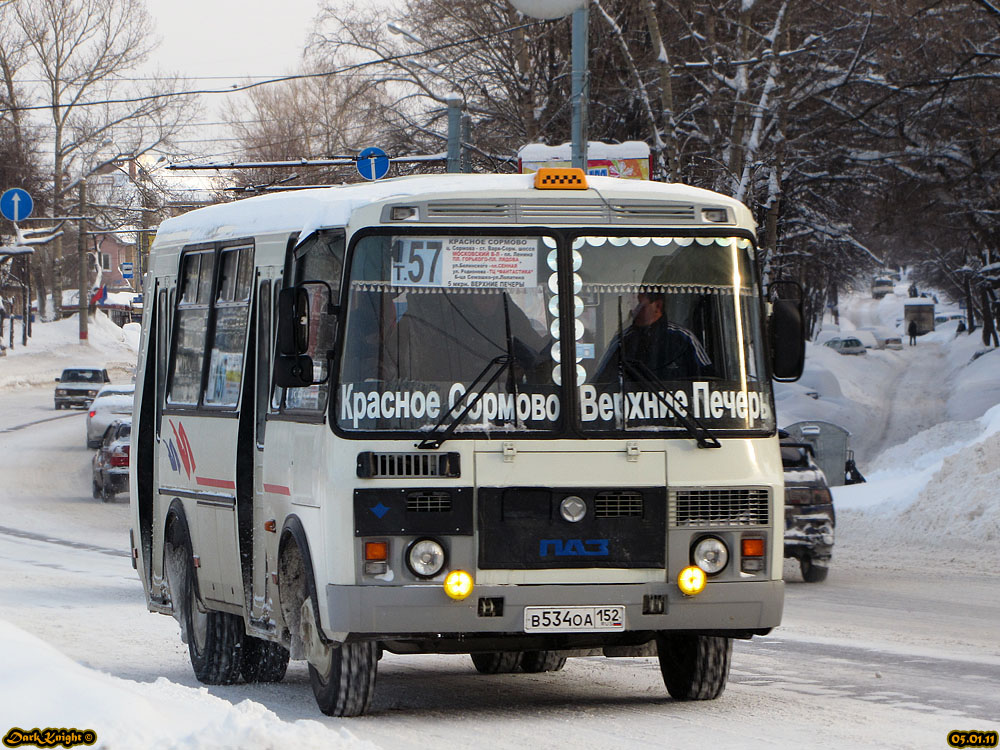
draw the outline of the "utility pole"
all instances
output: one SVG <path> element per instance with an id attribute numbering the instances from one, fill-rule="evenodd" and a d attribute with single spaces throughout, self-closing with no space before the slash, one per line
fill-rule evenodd
<path id="1" fill-rule="evenodd" d="M 447 118 L 448 127 L 447 132 L 447 165 L 446 172 L 451 173 L 461 173 L 461 98 L 457 95 L 450 95 L 447 100 L 448 113 Z"/>
<path id="2" fill-rule="evenodd" d="M 86 210 L 87 206 L 86 187 L 86 177 L 79 181 L 78 189 L 79 193 L 79 202 L 78 259 L 79 263 L 78 276 L 79 297 L 78 302 L 79 332 L 79 340 L 82 344 L 88 340 L 88 294 L 86 252 Z"/>

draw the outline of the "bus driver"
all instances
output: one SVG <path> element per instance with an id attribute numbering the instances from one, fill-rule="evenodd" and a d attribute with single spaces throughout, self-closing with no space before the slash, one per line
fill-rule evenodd
<path id="1" fill-rule="evenodd" d="M 703 374 L 711 365 L 711 360 L 700 340 L 689 330 L 668 320 L 664 314 L 665 296 L 663 292 L 644 292 L 638 292 L 638 303 L 632 314 L 632 322 L 623 332 L 624 347 L 621 352 L 625 361 L 639 366 L 645 375 L 651 373 L 658 379 L 664 381 L 696 377 Z M 618 381 L 619 354 L 619 336 L 611 342 L 593 381 L 597 383 L 610 383 Z"/>

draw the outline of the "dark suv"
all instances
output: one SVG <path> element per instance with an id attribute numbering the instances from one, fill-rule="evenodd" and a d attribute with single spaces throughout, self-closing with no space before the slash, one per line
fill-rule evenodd
<path id="1" fill-rule="evenodd" d="M 802 575 L 806 582 L 819 582 L 826 579 L 831 558 L 834 540 L 835 516 L 832 496 L 823 472 L 814 461 L 813 447 L 809 444 L 781 441 L 781 451 L 785 484 L 785 516 L 784 557 L 795 557 L 799 562 Z"/>
<path id="2" fill-rule="evenodd" d="M 74 406 L 87 407 L 94 399 L 100 389 L 110 381 L 107 370 L 101 367 L 79 366 L 64 369 L 60 377 L 55 379 L 57 384 L 54 395 L 54 405 L 57 410 Z"/>

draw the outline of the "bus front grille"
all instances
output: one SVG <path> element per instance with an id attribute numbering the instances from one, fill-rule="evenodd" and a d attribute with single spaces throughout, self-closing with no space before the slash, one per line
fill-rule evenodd
<path id="1" fill-rule="evenodd" d="M 643 497 L 639 492 L 631 491 L 604 491 L 597 494 L 594 501 L 594 513 L 596 518 L 639 517 L 643 516 Z"/>
<path id="2" fill-rule="evenodd" d="M 769 524 L 769 493 L 767 489 L 759 488 L 720 488 L 718 489 L 703 489 L 677 490 L 671 493 L 671 501 L 669 505 L 670 525 L 674 527 L 765 526 Z"/>
<path id="3" fill-rule="evenodd" d="M 407 494 L 407 504 L 406 511 L 409 513 L 445 513 L 450 512 L 452 507 L 450 493 L 442 491 L 436 491 L 424 492 L 418 491 Z"/>
<path id="4" fill-rule="evenodd" d="M 460 477 L 460 454 L 456 452 L 442 453 L 395 453 L 366 451 L 359 453 L 357 460 L 357 476 L 361 478 L 400 478 L 423 477 Z"/>

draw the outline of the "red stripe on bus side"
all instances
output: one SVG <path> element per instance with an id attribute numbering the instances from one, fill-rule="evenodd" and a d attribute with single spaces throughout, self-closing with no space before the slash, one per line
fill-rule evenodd
<path id="1" fill-rule="evenodd" d="M 229 489 L 235 489 L 235 482 L 228 480 L 222 480 L 197 476 L 196 479 L 198 485 Z"/>
<path id="2" fill-rule="evenodd" d="M 263 488 L 265 492 L 287 496 L 290 496 L 290 488 L 282 485 L 263 483 Z"/>

